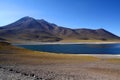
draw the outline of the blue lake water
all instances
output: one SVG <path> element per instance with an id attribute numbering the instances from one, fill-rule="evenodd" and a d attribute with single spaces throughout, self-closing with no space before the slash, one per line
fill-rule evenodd
<path id="1" fill-rule="evenodd" d="M 32 50 L 38 51 L 49 52 L 59 53 L 72 54 L 120 54 L 120 44 L 48 44 L 44 45 L 15 45 L 17 46 Z"/>

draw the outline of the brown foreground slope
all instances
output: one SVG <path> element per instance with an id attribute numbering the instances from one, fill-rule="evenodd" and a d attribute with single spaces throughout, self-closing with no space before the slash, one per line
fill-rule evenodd
<path id="1" fill-rule="evenodd" d="M 0 42 L 0 76 L 1 80 L 119 80 L 120 76 L 119 77 L 120 71 L 120 59 L 118 58 L 99 58 L 91 56 L 76 55 L 58 54 L 42 52 L 33 51 L 15 47 L 7 43 Z"/>

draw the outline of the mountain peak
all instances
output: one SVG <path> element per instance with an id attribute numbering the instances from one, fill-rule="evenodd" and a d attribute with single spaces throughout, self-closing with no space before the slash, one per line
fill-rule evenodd
<path id="1" fill-rule="evenodd" d="M 21 23 L 32 22 L 37 20 L 33 18 L 28 16 L 26 16 L 22 18 L 17 21 L 16 20 L 16 24 Z"/>
<path id="2" fill-rule="evenodd" d="M 19 20 L 34 20 L 34 18 L 27 16 L 24 17 Z"/>

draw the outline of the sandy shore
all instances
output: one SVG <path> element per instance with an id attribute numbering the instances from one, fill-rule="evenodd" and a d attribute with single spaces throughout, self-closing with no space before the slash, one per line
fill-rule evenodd
<path id="1" fill-rule="evenodd" d="M 53 44 L 120 44 L 120 40 L 119 42 L 115 41 L 106 41 L 94 42 L 95 41 L 91 42 L 38 42 L 30 41 L 32 42 L 25 41 L 27 42 L 23 41 L 21 42 L 15 42 L 17 43 L 14 42 L 11 44 L 16 45 L 40 45 Z"/>
<path id="2" fill-rule="evenodd" d="M 0 80 L 119 80 L 120 78 L 119 73 L 120 75 L 120 59 L 119 57 L 115 57 L 106 55 L 81 55 L 59 54 L 43 52 L 32 51 L 20 48 L 16 48 L 16 47 L 9 45 L 2 46 L 4 45 L 0 46 Z"/>

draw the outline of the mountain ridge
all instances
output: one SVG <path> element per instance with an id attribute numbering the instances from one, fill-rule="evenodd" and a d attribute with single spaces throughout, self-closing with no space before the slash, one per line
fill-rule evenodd
<path id="1" fill-rule="evenodd" d="M 35 19 L 31 17 L 27 16 L 25 17 L 24 17 L 18 20 L 17 21 L 2 27 L 1 29 L 0 27 L 0 38 L 2 38 L 8 40 L 13 40 L 28 41 L 32 41 L 49 42 L 53 42 L 63 40 L 69 39 L 84 40 L 105 40 L 103 41 L 108 40 L 119 40 L 120 38 L 119 36 L 117 36 L 110 32 L 106 30 L 101 28 L 99 29 L 86 29 L 88 28 L 74 29 L 67 28 L 60 26 L 59 26 L 53 23 L 47 22 L 46 20 L 42 19 Z"/>

